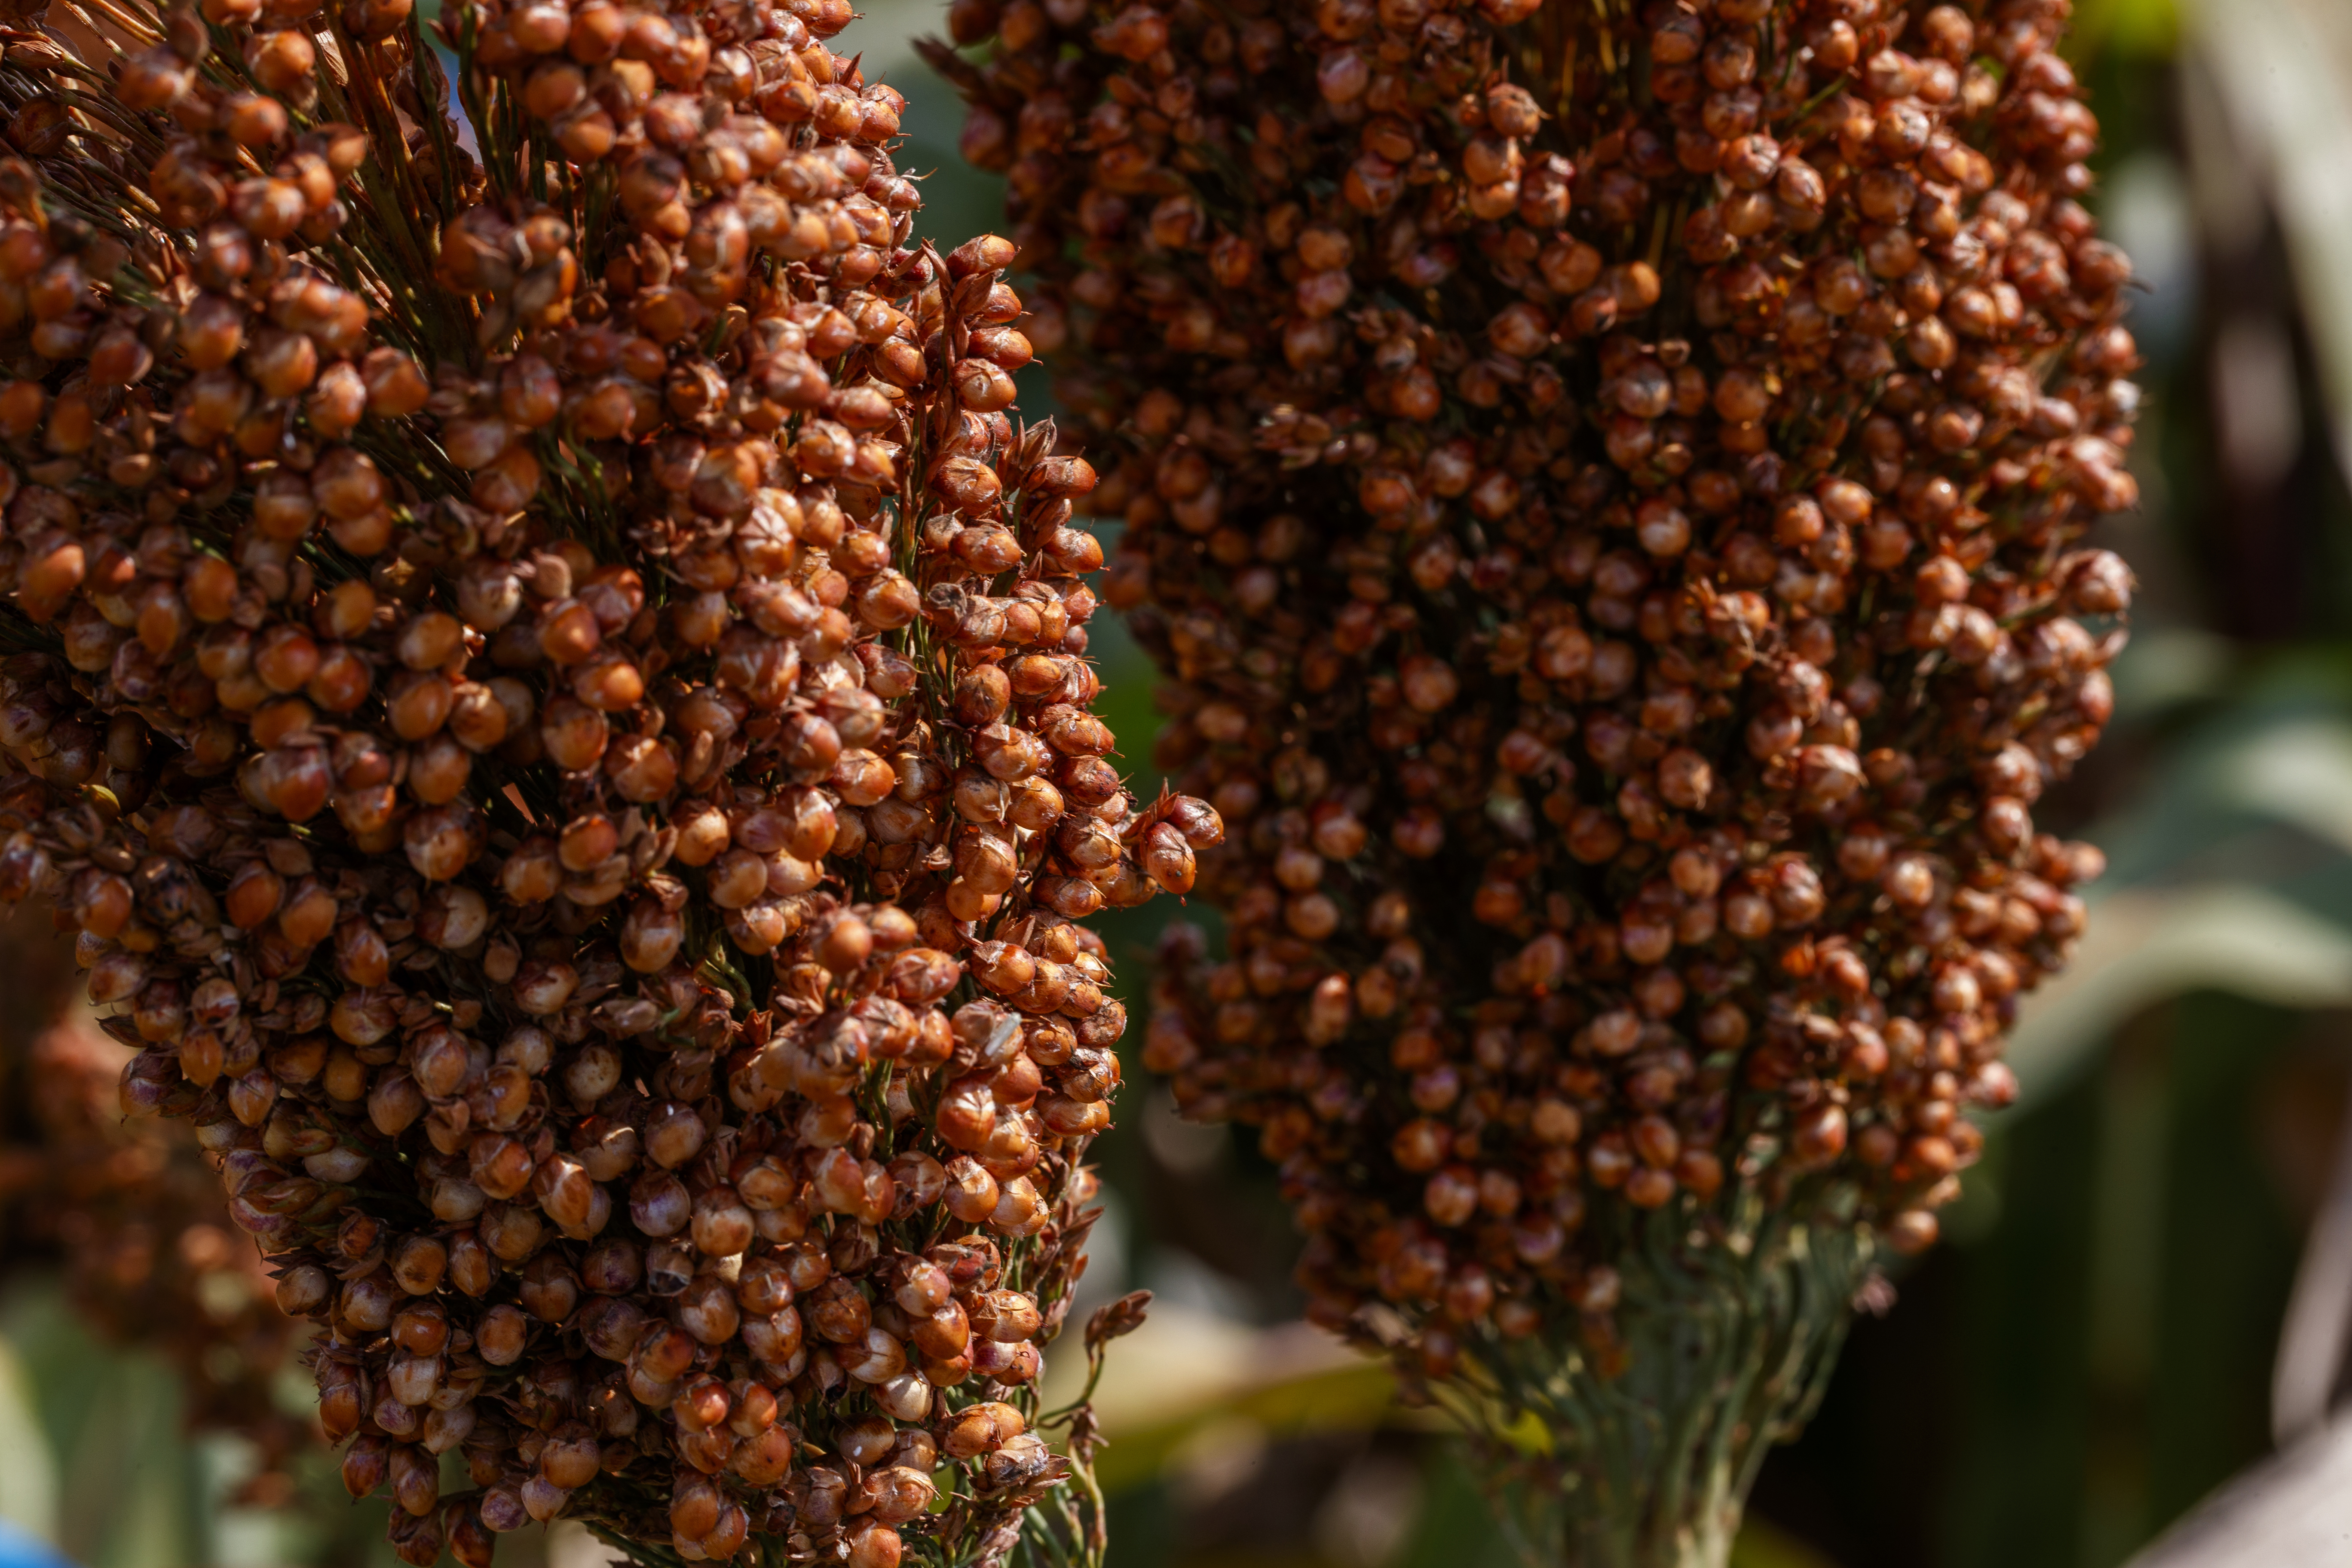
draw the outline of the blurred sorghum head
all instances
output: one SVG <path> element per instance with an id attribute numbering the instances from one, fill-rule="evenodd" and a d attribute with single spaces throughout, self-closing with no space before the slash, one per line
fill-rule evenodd
<path id="1" fill-rule="evenodd" d="M 1097 437 L 1097 512 L 1125 521 L 1108 590 L 1164 674 L 1160 764 L 1223 815 L 1231 837 L 1200 861 L 1199 890 L 1225 918 L 1223 959 L 1181 931 L 1169 940 L 1145 1056 L 1192 1115 L 1255 1124 L 1309 1237 L 1299 1276 L 1318 1321 L 1396 1346 L 1410 1370 L 1444 1376 L 1469 1342 L 1578 1325 L 1605 1366 L 1631 1222 L 1664 1210 L 1706 1236 L 1748 1206 L 1856 1213 L 1898 1252 L 1924 1248 L 1981 1138 L 1963 1111 L 2012 1097 L 2000 1047 L 2019 995 L 2066 959 L 2099 855 L 2036 831 L 2034 803 L 2097 739 L 2131 581 L 2116 556 L 2078 544 L 2096 515 L 2133 504 L 2128 265 L 2083 208 L 2097 125 L 2058 52 L 2064 0 L 1901 9 L 1872 0 L 1660 0 L 1590 7 L 1536 0 L 1325 0 L 1310 5 L 959 0 L 935 61 L 967 94 L 966 156 L 1006 174 L 1012 235 L 1034 281 L 1026 331 Z"/>

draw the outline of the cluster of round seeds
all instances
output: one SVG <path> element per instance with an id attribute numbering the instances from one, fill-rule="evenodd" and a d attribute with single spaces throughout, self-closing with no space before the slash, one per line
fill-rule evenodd
<path id="1" fill-rule="evenodd" d="M 2131 579 L 2115 556 L 2075 547 L 2093 517 L 2131 504 L 2132 337 L 2120 323 L 2128 265 L 2081 206 L 2096 127 L 2056 46 L 2062 0 L 1900 9 L 1872 0 L 1667 0 L 1598 8 L 1529 0 L 1323 0 L 1307 6 L 959 0 L 952 30 L 983 54 L 931 53 L 971 100 L 965 153 L 1007 174 L 1012 226 L 1068 401 L 1125 453 L 1090 500 L 1127 524 L 1108 591 L 1166 675 L 1160 762 L 1231 826 L 1199 885 L 1228 921 L 1224 961 L 1172 938 L 1145 1056 L 1193 1115 L 1256 1124 L 1310 1238 L 1301 1273 L 1318 1319 L 1364 1334 L 1380 1301 L 1405 1310 L 1409 1363 L 1443 1374 L 1469 1336 L 1531 1333 L 1557 1317 L 1605 1342 L 1630 1214 L 1849 1192 L 1898 1250 L 1924 1247 L 1980 1139 L 1962 1112 L 2014 1092 L 2000 1047 L 2018 994 L 2064 962 L 2099 857 L 2035 831 L 2033 803 L 2097 738 Z"/>
<path id="2" fill-rule="evenodd" d="M 59 43 L 12 43 L 0 79 L 16 160 L 0 166 L 0 588 L 1 896 L 54 900 L 115 1037 L 141 1047 L 120 1088 L 128 1111 L 192 1119 L 290 1313 L 316 1321 L 321 1413 L 354 1494 L 387 1489 L 403 1560 L 488 1563 L 498 1533 L 563 1515 L 694 1562 L 758 1549 L 876 1567 L 992 1552 L 1066 1467 L 1035 1429 L 1034 1379 L 1084 1260 L 1087 1141 L 1108 1125 L 1126 1017 L 1086 914 L 1188 886 L 1216 816 L 1182 797 L 1138 804 L 1121 787 L 1085 652 L 1099 548 L 1071 519 L 1095 472 L 1012 414 L 1011 370 L 1029 356 L 1001 238 L 940 252 L 910 239 L 917 193 L 888 158 L 901 100 L 823 42 L 849 19 L 844 3 L 449 5 L 438 17 L 479 158 L 459 144 L 448 81 L 404 4 L 207 3 L 204 13 L 110 8 L 109 69 Z M 472 1486 L 441 1492 L 453 1450 Z"/>

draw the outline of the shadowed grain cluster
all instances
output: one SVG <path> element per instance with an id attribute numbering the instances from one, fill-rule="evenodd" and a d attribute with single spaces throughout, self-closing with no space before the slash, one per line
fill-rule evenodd
<path id="1" fill-rule="evenodd" d="M 1160 763 L 1221 814 L 1231 837 L 1200 863 L 1199 889 L 1226 918 L 1224 956 L 1172 938 L 1145 1055 L 1192 1115 L 1254 1124 L 1305 1229 L 1310 1312 L 1487 1412 L 1578 1477 L 1621 1521 L 1662 1502 L 1666 1450 L 1733 1475 L 1802 1402 L 1807 1378 L 1754 1370 L 1758 1394 L 1685 1391 L 1738 1416 L 1604 1440 L 1578 1402 L 1706 1317 L 1665 1282 L 1727 1268 L 1728 1318 L 1821 1346 L 1874 1245 L 1923 1249 L 1981 1140 L 1965 1112 L 2014 1095 L 2000 1049 L 2019 995 L 2065 961 L 2100 857 L 2035 830 L 2035 801 L 2087 752 L 2108 716 L 2129 573 L 2080 538 L 2098 514 L 2133 505 L 2128 266 L 2083 207 L 2097 126 L 2058 52 L 2064 0 L 1898 9 L 1872 0 L 1321 0 L 1312 5 L 959 0 L 934 60 L 967 94 L 966 156 L 1004 174 L 1039 345 L 1098 439 L 1097 511 L 1125 521 L 1108 592 L 1165 674 Z M 1776 1306 L 1752 1294 L 1782 1266 L 1823 1275 Z M 1591 1479 L 1611 1443 L 1643 1447 L 1622 1483 Z M 1647 1551 L 1687 1550 L 1652 1516 Z"/>

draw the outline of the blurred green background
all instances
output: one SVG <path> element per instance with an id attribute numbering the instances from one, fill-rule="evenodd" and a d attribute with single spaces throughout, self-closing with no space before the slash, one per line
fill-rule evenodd
<path id="1" fill-rule="evenodd" d="M 2145 285 L 2134 309 L 2147 401 L 2133 458 L 2145 505 L 2100 527 L 2143 584 L 2108 742 L 2037 818 L 2105 847 L 2112 867 L 2074 969 L 2027 1008 L 2013 1054 L 2026 1093 L 2001 1119 L 1937 1251 L 1898 1277 L 1898 1304 L 1857 1326 L 1819 1418 L 1767 1466 L 1738 1558 L 1744 1568 L 2112 1568 L 2330 1405 L 2342 1302 L 2307 1283 L 2299 1330 L 2321 1350 L 2302 1373 L 2273 1376 L 2305 1241 L 2335 1181 L 2352 1069 L 2352 5 L 2322 0 L 2083 0 L 2072 52 L 2106 126 L 2096 205 Z M 1496 1568 L 1512 1560 L 1428 1421 L 1391 1405 L 1385 1378 L 1295 1321 L 1291 1232 L 1249 1139 L 1184 1125 L 1138 1068 L 1101 1153 L 1109 1209 L 1085 1285 L 1092 1300 L 1140 1286 L 1159 1294 L 1150 1325 L 1118 1347 L 1102 1394 L 1117 1568 Z M 305 1457 L 255 1499 L 257 1456 L 233 1437 L 186 1436 L 179 1376 L 154 1354 L 105 1342 L 75 1310 L 33 1229 L 0 1209 L 0 1515 L 94 1568 L 268 1568 L 386 1562 L 379 1507 L 344 1503 L 325 1457 Z M 944 23 L 935 0 L 876 0 L 845 37 L 911 100 L 902 168 L 929 174 L 926 231 L 946 244 L 997 225 L 998 184 L 956 162 L 960 110 L 910 47 Z M 1096 624 L 1109 716 L 1142 791 L 1151 788 L 1152 673 L 1108 616 Z M 501 1562 L 582 1568 L 608 1555 L 564 1531 L 504 1538 Z M 1130 1003 L 1138 1003 L 1166 900 L 1110 929 Z M 283 1374 L 278 1397 L 301 1411 L 305 1379 Z M 1051 407 L 1041 381 L 1023 407 Z"/>

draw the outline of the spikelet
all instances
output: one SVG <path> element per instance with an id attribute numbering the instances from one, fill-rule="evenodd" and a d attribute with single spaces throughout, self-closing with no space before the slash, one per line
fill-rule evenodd
<path id="1" fill-rule="evenodd" d="M 2099 856 L 2035 831 L 2033 804 L 2096 740 L 2132 584 L 2120 561 L 2075 543 L 2095 515 L 2130 506 L 2134 345 L 2121 321 L 2128 265 L 2080 205 L 2097 126 L 2058 53 L 2063 0 L 1899 10 L 1871 0 L 1673 0 L 1590 7 L 1530 0 L 1322 0 L 1311 5 L 959 1 L 937 63 L 971 99 L 965 154 L 1006 174 L 1012 234 L 1036 279 L 1026 331 L 1103 441 L 1094 509 L 1127 523 L 1108 593 L 1166 675 L 1160 763 L 1222 813 L 1231 837 L 1199 859 L 1197 889 L 1227 918 L 1224 960 L 1174 934 L 1145 1053 L 1192 1116 L 1255 1125 L 1309 1238 L 1300 1273 L 1316 1320 L 1390 1352 L 1565 1507 L 1595 1555 L 1727 1541 L 1754 1449 L 1792 1419 L 1875 1247 L 1923 1249 L 1982 1139 L 1964 1112 L 2014 1095 L 2000 1048 L 2018 995 L 2064 962 Z M 1643 1405 L 1722 1443 L 1644 1436 Z"/>
<path id="2" fill-rule="evenodd" d="M 124 1110 L 192 1120 L 289 1314 L 316 1321 L 321 1416 L 353 1495 L 388 1491 L 402 1560 L 488 1563 L 498 1533 L 566 1516 L 658 1561 L 777 1556 L 872 1567 L 1002 1556 L 1046 1495 L 1072 1551 L 1099 1552 L 1059 1484 L 1087 1456 L 1048 1447 L 1034 1389 L 1092 1223 L 1083 1149 L 1108 1122 L 1125 1016 L 1086 914 L 1149 898 L 1165 824 L 1213 841 L 1208 807 L 1125 794 L 1085 655 L 1099 546 L 1070 521 L 1095 472 L 1010 409 L 1022 341 L 1005 240 L 911 244 L 917 191 L 888 158 L 903 101 L 824 44 L 850 16 L 842 0 L 637 9 L 600 1 L 445 7 L 453 86 L 404 0 L 206 0 L 203 13 L 102 4 L 0 59 L 13 160 L 0 164 L 0 442 L 5 442 L 0 895 L 55 903 L 114 1037 L 141 1047 L 120 1086 Z M 441 1491 L 452 1452 L 470 1484 Z"/>

